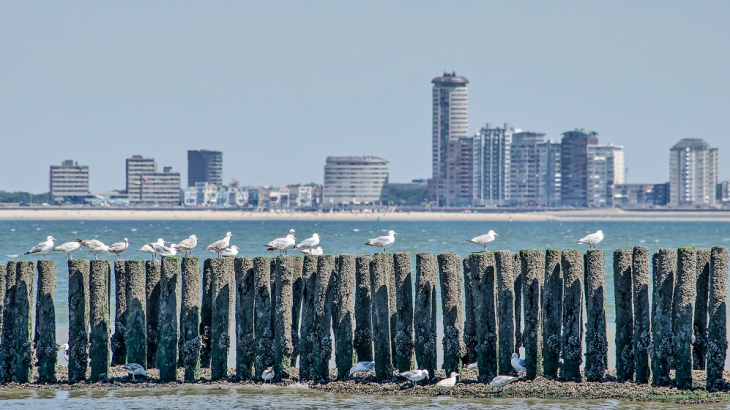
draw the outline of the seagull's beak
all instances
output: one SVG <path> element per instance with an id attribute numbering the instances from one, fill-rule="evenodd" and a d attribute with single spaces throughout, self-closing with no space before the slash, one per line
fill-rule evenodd
<path id="1" fill-rule="evenodd" d="M 500 236 L 496 233 L 494 233 L 495 236 Z"/>

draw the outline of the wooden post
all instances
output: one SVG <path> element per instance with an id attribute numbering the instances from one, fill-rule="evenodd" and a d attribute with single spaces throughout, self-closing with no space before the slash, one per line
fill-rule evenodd
<path id="1" fill-rule="evenodd" d="M 204 260 L 202 276 L 202 295 L 200 319 L 200 326 L 199 333 L 201 340 L 200 360 L 201 368 L 210 368 L 211 364 L 211 348 L 212 304 L 212 282 L 211 259 L 208 258 Z"/>
<path id="2" fill-rule="evenodd" d="M 618 249 L 614 251 L 613 259 L 616 335 L 615 333 L 616 355 L 616 370 L 618 381 L 633 381 L 634 369 L 633 338 L 634 326 L 632 284 L 632 251 L 629 249 L 624 250 Z"/>
<path id="3" fill-rule="evenodd" d="M 293 348 L 291 339 L 292 329 L 292 320 L 293 296 L 292 289 L 295 266 L 295 256 L 290 255 L 276 257 L 276 262 L 275 279 L 278 305 L 274 307 L 276 311 L 275 320 L 274 367 L 276 382 L 290 377 L 291 357 Z"/>
<path id="4" fill-rule="evenodd" d="M 140 260 L 134 260 L 125 262 L 125 267 L 127 279 L 126 304 L 127 308 L 126 321 L 126 337 L 127 357 L 128 363 L 137 363 L 147 369 L 147 351 L 146 328 L 147 324 L 146 315 L 146 280 L 144 262 Z"/>
<path id="5" fill-rule="evenodd" d="M 179 320 L 178 316 L 179 288 L 180 260 L 175 257 L 164 257 L 161 264 L 159 312 L 159 340 L 157 354 L 157 359 L 160 377 L 160 381 L 167 382 L 177 381 L 178 343 L 178 326 Z"/>
<path id="6" fill-rule="evenodd" d="M 0 344 L 0 382 L 8 382 L 13 381 L 15 361 L 17 354 L 15 350 L 14 335 L 15 320 L 16 316 L 13 307 L 15 299 L 18 262 L 13 261 L 9 261 L 6 270 L 6 285 L 3 289 L 4 295 L 4 303 L 5 308 L 3 314 L 4 315 L 2 336 L 2 344 Z"/>
<path id="7" fill-rule="evenodd" d="M 525 349 L 526 379 L 533 379 L 542 374 L 542 344 L 541 313 L 542 288 L 544 280 L 545 264 L 545 256 L 540 249 L 525 249 L 520 252 L 523 281 L 524 325 L 523 341 Z"/>
<path id="8" fill-rule="evenodd" d="M 695 309 L 693 325 L 694 333 L 694 339 L 692 347 L 693 361 L 693 370 L 705 370 L 705 364 L 707 356 L 707 331 L 708 309 L 708 290 L 710 266 L 710 249 L 697 249 L 696 274 L 696 292 Z"/>
<path id="9" fill-rule="evenodd" d="M 707 352 L 707 391 L 716 391 L 724 386 L 723 371 L 725 364 L 727 345 L 726 301 L 727 295 L 728 265 L 728 247 L 715 246 L 711 251 L 709 285 L 709 296 L 708 309 L 709 317 L 707 333 L 708 337 Z"/>
<path id="10" fill-rule="evenodd" d="M 561 265 L 561 249 L 547 249 L 545 260 L 545 275 L 544 292 L 542 301 L 543 323 L 543 336 L 542 343 L 543 365 L 544 376 L 554 379 L 558 378 L 558 371 L 560 367 L 561 339 L 563 299 L 563 279 Z"/>
<path id="11" fill-rule="evenodd" d="M 145 262 L 146 280 L 146 295 L 147 347 L 147 363 L 148 369 L 153 368 L 158 368 L 157 353 L 159 342 L 160 293 L 161 261 L 153 260 Z"/>
<path id="12" fill-rule="evenodd" d="M 317 282 L 317 267 L 318 257 L 313 255 L 306 255 L 304 259 L 302 274 L 303 287 L 302 298 L 302 317 L 300 331 L 302 336 L 300 342 L 299 370 L 301 380 L 310 380 L 315 378 L 313 366 L 314 365 L 313 348 L 313 337 L 315 329 L 316 305 L 318 297 L 316 288 Z"/>
<path id="13" fill-rule="evenodd" d="M 115 309 L 114 332 L 111 337 L 112 365 L 123 365 L 127 363 L 126 334 L 126 317 L 127 307 L 126 300 L 127 282 L 125 261 L 117 258 L 114 263 L 115 299 Z"/>
<path id="14" fill-rule="evenodd" d="M 355 280 L 356 284 L 355 303 L 355 322 L 356 326 L 353 341 L 353 347 L 355 351 L 357 361 L 373 361 L 373 352 L 372 315 L 371 313 L 372 307 L 370 281 L 370 264 L 372 259 L 371 255 L 358 255 L 356 258 L 356 275 Z"/>
<path id="15" fill-rule="evenodd" d="M 672 346 L 672 331 L 671 327 L 672 317 L 672 302 L 674 281 L 677 265 L 677 253 L 675 249 L 663 249 L 654 254 L 654 259 L 652 311 L 652 356 L 651 360 L 652 372 L 652 384 L 661 386 L 670 384 L 670 361 Z"/>
<path id="16" fill-rule="evenodd" d="M 39 260 L 37 264 L 38 272 L 36 314 L 34 343 L 38 368 L 38 383 L 56 383 L 57 348 L 56 343 L 55 306 L 56 266 L 54 262 L 49 260 Z"/>
<path id="17" fill-rule="evenodd" d="M 579 368 L 582 363 L 582 347 L 583 335 L 582 312 L 582 300 L 583 260 L 581 252 L 577 250 L 564 250 L 562 254 L 562 264 L 564 283 L 563 316 L 563 339 L 561 348 L 563 353 L 562 377 L 567 381 L 575 381 L 579 382 L 583 379 Z"/>
<path id="18" fill-rule="evenodd" d="M 235 293 L 234 288 L 235 284 L 234 265 L 232 258 L 216 258 L 211 260 L 211 267 L 212 277 L 211 281 L 212 301 L 211 342 L 211 380 L 219 380 L 227 377 L 228 369 L 228 355 L 231 343 L 230 325 Z"/>
<path id="19" fill-rule="evenodd" d="M 299 332 L 302 303 L 303 282 L 302 278 L 303 260 L 302 256 L 294 256 L 294 267 L 292 283 L 293 304 L 292 309 L 292 326 L 291 335 L 292 345 L 291 366 L 296 366 L 299 354 L 300 338 Z"/>
<path id="20" fill-rule="evenodd" d="M 236 284 L 235 312 L 236 330 L 236 377 L 240 380 L 250 380 L 253 376 L 253 369 L 255 358 L 254 317 L 254 304 L 255 294 L 253 265 L 253 261 L 248 258 L 237 257 L 234 261 L 234 265 Z"/>
<path id="21" fill-rule="evenodd" d="M 585 338 L 586 346 L 586 358 L 585 373 L 587 381 L 603 381 L 607 367 L 607 359 L 608 343 L 606 331 L 605 296 L 605 255 L 601 249 L 589 249 L 585 256 L 585 298 L 587 318 Z"/>
<path id="22" fill-rule="evenodd" d="M 438 276 L 437 258 L 432 254 L 428 253 L 419 253 L 416 257 L 416 290 L 414 310 L 415 352 L 418 368 L 428 370 L 430 379 L 433 379 L 437 363 L 436 348 L 437 344 L 436 311 L 436 291 Z"/>
<path id="23" fill-rule="evenodd" d="M 519 253 L 514 253 L 513 256 L 512 268 L 513 270 L 512 275 L 514 282 L 514 321 L 515 325 L 514 329 L 515 335 L 515 341 L 514 352 L 520 352 L 520 347 L 524 347 L 523 330 L 523 303 L 522 299 L 523 291 L 523 284 L 524 278 L 521 269 L 521 262 Z"/>
<path id="24" fill-rule="evenodd" d="M 271 300 L 270 261 L 268 257 L 257 257 L 253 259 L 253 268 L 255 292 L 255 300 L 254 304 L 255 308 L 255 347 L 256 352 L 255 367 L 255 376 L 257 380 L 262 380 L 261 377 L 264 370 L 273 365 L 273 334 L 271 331 Z"/>
<path id="25" fill-rule="evenodd" d="M 511 364 L 511 357 L 514 351 L 515 345 L 515 316 L 514 312 L 515 304 L 515 291 L 513 273 L 513 266 L 514 259 L 510 251 L 494 251 L 496 270 L 497 298 L 498 354 L 498 373 L 503 375 L 516 374 Z"/>
<path id="26" fill-rule="evenodd" d="M 372 304 L 372 320 L 374 355 L 376 379 L 380 381 L 386 380 L 392 378 L 392 361 L 390 339 L 389 289 L 389 278 L 392 274 L 393 266 L 393 254 L 379 253 L 374 256 L 370 265 L 370 269 Z"/>
<path id="27" fill-rule="evenodd" d="M 693 327 L 694 305 L 696 297 L 696 271 L 697 253 L 695 247 L 682 247 L 678 249 L 677 272 L 674 290 L 673 303 L 673 356 L 677 389 L 692 389 L 692 362 L 691 345 L 693 337 Z"/>
<path id="28" fill-rule="evenodd" d="M 107 379 L 109 375 L 110 352 L 109 347 L 110 329 L 111 327 L 108 296 L 109 296 L 109 284 L 108 280 L 111 272 L 111 266 L 109 261 L 105 260 L 91 260 L 90 285 L 90 328 L 91 326 L 89 352 L 91 372 L 90 377 L 90 381 L 94 382 Z"/>
<path id="29" fill-rule="evenodd" d="M 343 254 L 338 257 L 336 263 L 336 288 L 334 292 L 333 309 L 332 313 L 336 331 L 335 336 L 335 356 L 338 376 L 337 374 L 337 379 L 343 379 L 349 375 L 349 371 L 354 362 L 353 347 L 354 313 L 354 302 L 356 259 L 355 255 L 349 254 Z"/>
<path id="30" fill-rule="evenodd" d="M 89 286 L 90 264 L 88 260 L 68 260 L 69 279 L 68 281 L 69 291 L 68 295 L 69 317 L 69 350 L 68 383 L 76 383 L 86 379 L 86 374 L 88 363 L 88 347 L 89 341 L 88 337 L 89 327 Z"/>
<path id="31" fill-rule="evenodd" d="M 463 262 L 464 306 L 464 332 L 463 341 L 465 348 L 465 356 L 462 361 L 466 364 L 477 362 L 477 334 L 474 307 L 473 287 L 476 286 L 473 277 L 470 266 L 470 257 L 476 253 L 464 257 Z"/>
<path id="32" fill-rule="evenodd" d="M 443 368 L 446 374 L 453 372 L 460 373 L 462 366 L 461 359 L 464 355 L 465 350 L 462 339 L 463 331 L 463 323 L 461 258 L 454 252 L 445 252 L 438 255 L 439 269 L 439 275 L 441 291 L 444 336 L 443 341 L 444 357 Z"/>
<path id="33" fill-rule="evenodd" d="M 314 359 L 312 363 L 312 368 L 314 369 L 315 381 L 321 382 L 329 381 L 329 364 L 332 354 L 332 339 L 331 337 L 332 309 L 335 273 L 335 257 L 332 255 L 323 255 L 318 258 L 316 284 L 315 316 L 314 327 L 312 356 Z"/>
<path id="34" fill-rule="evenodd" d="M 182 283 L 180 317 L 180 340 L 178 346 L 181 364 L 185 368 L 184 381 L 189 382 L 196 382 L 200 376 L 200 354 L 201 342 L 199 333 L 201 302 L 202 281 L 199 258 L 195 257 L 182 257 Z"/>
<path id="35" fill-rule="evenodd" d="M 635 367 L 635 383 L 648 383 L 650 375 L 649 358 L 649 349 L 651 345 L 651 327 L 649 303 L 649 249 L 645 247 L 634 247 L 632 257 L 634 326 L 632 338 L 633 340 L 633 351 Z"/>
<path id="36" fill-rule="evenodd" d="M 7 270 L 7 266 L 0 263 L 0 340 L 2 340 L 3 329 L 3 325 L 4 321 L 3 320 L 5 301 L 6 288 Z"/>
<path id="37" fill-rule="evenodd" d="M 485 383 L 489 382 L 498 375 L 498 365 L 496 305 L 496 285 L 495 260 L 494 253 L 487 252 L 483 253 L 474 253 L 467 257 L 469 272 L 469 278 L 472 284 L 473 309 L 476 339 L 475 349 L 477 353 L 477 361 L 479 372 L 479 381 Z"/>
<path id="38" fill-rule="evenodd" d="M 396 252 L 394 255 L 394 268 L 397 320 L 395 331 L 396 349 L 394 359 L 394 364 L 400 372 L 412 370 L 415 366 L 414 355 L 413 328 L 413 286 L 410 252 Z"/>
<path id="39" fill-rule="evenodd" d="M 22 261 L 17 264 L 15 290 L 13 303 L 7 307 L 15 321 L 11 339 L 14 344 L 15 358 L 13 376 L 15 382 L 22 383 L 28 383 L 31 375 L 34 364 L 34 358 L 32 342 L 33 322 L 33 303 L 35 275 L 35 266 L 32 261 Z"/>

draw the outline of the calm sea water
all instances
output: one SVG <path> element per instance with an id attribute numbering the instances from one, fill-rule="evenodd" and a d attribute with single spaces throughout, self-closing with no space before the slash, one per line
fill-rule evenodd
<path id="1" fill-rule="evenodd" d="M 148 256 L 133 250 L 160 237 L 175 243 L 195 233 L 199 240 L 199 245 L 192 255 L 202 258 L 216 256 L 201 249 L 206 245 L 223 237 L 228 230 L 234 234 L 231 243 L 241 247 L 240 256 L 276 255 L 265 251 L 263 245 L 275 238 L 283 236 L 292 228 L 296 229 L 298 240 L 305 239 L 315 232 L 322 237 L 320 246 L 329 254 L 356 253 L 374 253 L 374 249 L 362 245 L 367 239 L 384 234 L 391 228 L 397 232 L 396 243 L 388 251 L 410 251 L 414 260 L 417 253 L 453 251 L 463 256 L 482 249 L 465 241 L 493 228 L 500 236 L 489 250 L 518 250 L 528 248 L 580 248 L 572 241 L 600 228 L 607 238 L 598 246 L 606 252 L 606 279 L 607 319 L 609 323 L 610 367 L 614 364 L 613 341 L 614 321 L 612 255 L 613 249 L 645 246 L 654 251 L 662 247 L 676 248 L 682 246 L 711 247 L 717 245 L 730 246 L 730 222 L 619 222 L 604 220 L 589 222 L 457 222 L 305 221 L 47 221 L 0 221 L 0 260 L 34 260 L 38 258 L 21 255 L 49 235 L 55 236 L 58 244 L 76 239 L 98 238 L 108 244 L 128 238 L 131 246 L 123 256 L 128 259 Z M 228 389 L 215 395 L 224 407 L 232 407 L 245 400 L 247 407 L 268 407 L 283 408 L 316 407 L 325 402 L 334 407 L 380 408 L 385 407 L 410 408 L 469 408 L 486 405 L 497 405 L 495 401 L 454 401 L 450 399 L 401 401 L 397 399 L 378 398 L 366 399 L 322 394 L 301 389 L 273 394 L 274 390 Z M 16 407 L 24 403 L 33 408 L 71 408 L 93 398 L 94 405 L 100 409 L 115 408 L 175 408 L 174 404 L 161 405 L 161 400 L 176 403 L 176 398 L 185 394 L 185 409 L 197 400 L 208 405 L 212 391 L 191 387 L 153 392 L 93 392 L 55 393 L 25 392 L 26 397 L 39 399 L 26 401 L 4 401 Z M 67 340 L 68 312 L 67 300 L 68 278 L 65 254 L 52 253 L 47 256 L 58 264 L 56 298 L 57 338 L 59 345 Z M 549 403 L 546 408 L 564 407 L 593 408 L 603 407 L 644 408 L 648 407 L 608 402 L 571 402 Z M 501 402 L 500 407 L 508 408 L 541 407 L 543 402 L 510 400 Z M 75 258 L 91 258 L 92 254 L 83 249 L 76 252 Z M 0 399 L 13 397 L 6 391 L 0 391 Z M 155 404 L 149 407 L 152 393 Z"/>

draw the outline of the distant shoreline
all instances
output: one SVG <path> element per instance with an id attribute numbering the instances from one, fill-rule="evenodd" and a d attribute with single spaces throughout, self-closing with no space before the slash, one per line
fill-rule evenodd
<path id="1" fill-rule="evenodd" d="M 57 208 L 53 209 L 0 209 L 0 220 L 221 220 L 262 221 L 271 220 L 318 221 L 373 221 L 377 220 L 388 221 L 526 221 L 530 222 L 549 221 L 657 221 L 730 222 L 730 211 L 629 211 L 618 209 L 597 209 L 556 211 L 469 213 L 447 212 L 417 212 L 363 213 L 295 212 L 286 213 L 221 210 L 160 210 L 138 209 L 82 208 Z"/>

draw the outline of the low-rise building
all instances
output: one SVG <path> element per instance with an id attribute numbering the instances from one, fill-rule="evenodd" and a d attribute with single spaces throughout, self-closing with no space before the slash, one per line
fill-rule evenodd
<path id="1" fill-rule="evenodd" d="M 351 155 L 344 157 L 327 157 L 324 169 L 324 187 L 323 198 L 326 203 L 334 205 L 374 203 L 387 201 L 387 187 L 389 171 L 388 161 L 382 158 L 371 156 L 356 157 Z"/>
<path id="2" fill-rule="evenodd" d="M 162 205 L 180 205 L 180 172 L 172 172 L 172 167 L 164 167 L 162 172 L 147 173 L 140 175 L 139 192 L 139 202 L 142 203 Z"/>
<path id="3" fill-rule="evenodd" d="M 85 197 L 89 197 L 89 167 L 85 165 L 78 165 L 78 163 L 72 160 L 64 160 L 61 165 L 54 165 L 50 166 L 50 170 L 49 189 L 51 201 L 56 204 L 63 203 L 81 203 Z"/>

